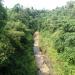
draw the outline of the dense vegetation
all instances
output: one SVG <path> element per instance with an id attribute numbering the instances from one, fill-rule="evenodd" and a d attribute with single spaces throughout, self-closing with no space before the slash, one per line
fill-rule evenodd
<path id="1" fill-rule="evenodd" d="M 0 75 L 36 75 L 36 65 L 34 60 L 33 47 L 33 38 L 32 33 L 33 35 L 33 30 L 29 28 L 31 27 L 29 25 L 31 18 L 32 20 L 33 15 L 32 17 L 31 10 L 29 8 L 25 9 L 22 8 L 24 7 L 20 6 L 22 5 L 16 4 L 12 9 L 4 8 L 2 3 L 0 0 Z"/>
<path id="2" fill-rule="evenodd" d="M 55 74 L 60 75 L 75 75 L 75 2 L 68 2 L 66 6 L 61 7 L 57 7 L 57 8 L 49 12 L 44 13 L 39 16 L 42 17 L 38 19 L 42 20 L 39 29 L 40 27 L 41 41 L 41 46 L 43 51 L 47 53 L 47 56 L 48 54 L 51 60 L 52 58 L 52 63 L 54 63 L 53 66 L 57 73 Z"/>
<path id="3" fill-rule="evenodd" d="M 13 8 L 9 9 L 8 8 L 4 8 L 1 0 L 0 1 L 0 75 L 37 75 L 36 72 L 36 66 L 34 58 L 33 49 L 33 34 L 37 29 L 40 33 L 40 46 L 42 50 L 42 52 L 46 53 L 49 57 L 53 64 L 52 64 L 55 75 L 75 75 L 75 2 L 72 1 L 67 3 L 67 5 L 59 8 L 59 7 L 50 11 L 46 10 L 35 10 L 32 8 L 28 8 L 24 9 L 24 7 L 19 4 L 16 4 Z"/>

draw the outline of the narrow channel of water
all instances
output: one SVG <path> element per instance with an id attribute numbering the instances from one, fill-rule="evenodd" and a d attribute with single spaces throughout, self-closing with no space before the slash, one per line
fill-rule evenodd
<path id="1" fill-rule="evenodd" d="M 34 49 L 33 47 L 35 58 L 37 66 L 38 75 L 51 75 L 49 73 L 49 69 L 45 63 L 44 62 L 44 56 L 41 52 L 39 48 L 39 32 L 35 32 L 34 35 Z"/>

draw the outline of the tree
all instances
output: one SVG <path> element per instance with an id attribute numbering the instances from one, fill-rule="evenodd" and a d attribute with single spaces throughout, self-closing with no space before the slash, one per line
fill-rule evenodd
<path id="1" fill-rule="evenodd" d="M 0 0 L 0 28 L 1 30 L 2 26 L 3 28 L 6 22 L 7 16 L 5 8 L 3 7 L 2 0 Z"/>

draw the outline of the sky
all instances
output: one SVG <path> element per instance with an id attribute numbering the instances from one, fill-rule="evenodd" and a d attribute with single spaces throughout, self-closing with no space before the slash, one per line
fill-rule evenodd
<path id="1" fill-rule="evenodd" d="M 70 1 L 70 0 L 4 0 L 4 6 L 7 6 L 8 8 L 12 8 L 14 5 L 18 3 L 24 6 L 24 8 L 30 8 L 30 7 L 33 7 L 34 9 L 50 9 L 50 10 L 56 8 L 56 7 L 60 7 L 66 4 L 66 2 Z M 71 1 L 72 1 L 72 0 Z M 74 1 L 74 0 L 73 1 Z"/>

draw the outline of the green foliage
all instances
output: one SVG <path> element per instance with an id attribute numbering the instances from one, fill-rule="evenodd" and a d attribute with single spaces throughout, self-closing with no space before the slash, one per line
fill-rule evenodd
<path id="1" fill-rule="evenodd" d="M 75 47 L 70 47 L 72 48 L 68 47 L 65 47 L 65 52 L 63 53 L 64 55 L 65 60 L 68 62 L 70 63 L 68 64 L 75 64 Z"/>
<path id="2" fill-rule="evenodd" d="M 1 7 L 0 13 L 4 13 L 1 15 L 0 19 L 1 17 L 1 21 L 0 24 L 3 28 L 1 29 L 3 29 L 0 34 L 0 75 L 36 75 L 36 65 L 34 60 L 33 47 L 33 41 L 32 36 L 33 38 L 32 34 L 33 33 L 31 28 L 30 30 L 29 28 L 29 22 L 30 20 L 28 19 L 32 18 L 30 16 L 31 11 L 30 13 L 30 9 L 23 9 L 22 6 L 21 6 L 18 4 L 14 6 L 15 7 L 11 9 L 7 9 L 7 20 L 6 19 L 6 14 L 3 14 L 6 13 L 6 10 L 3 9 L 5 9 L 2 5 L 2 3 L 0 7 Z M 6 20 L 7 22 L 5 26 L 5 22 Z M 3 24 L 4 26 L 2 26 Z"/>
<path id="3" fill-rule="evenodd" d="M 2 29 L 2 26 L 3 28 L 6 22 L 5 20 L 7 19 L 7 16 L 5 8 L 4 8 L 1 0 L 0 1 L 0 33 Z"/>
<path id="4" fill-rule="evenodd" d="M 47 52 L 53 52 L 52 51 L 52 50 L 56 50 L 58 57 L 59 58 L 56 58 L 56 63 L 57 63 L 55 68 L 59 66 L 57 65 L 60 64 L 60 66 L 63 66 L 58 68 L 61 69 L 63 72 L 59 74 L 56 75 L 75 75 L 75 16 L 74 17 L 75 13 L 75 2 L 73 1 L 71 1 L 67 3 L 68 4 L 62 7 L 57 7 L 57 8 L 52 10 L 48 12 L 43 12 L 38 19 L 39 20 L 40 18 L 41 22 L 38 21 L 40 26 L 39 27 L 40 32 L 43 34 L 44 34 L 46 35 L 41 35 L 42 37 L 41 41 L 42 40 L 44 40 L 42 44 L 49 43 L 50 48 L 48 48 L 48 50 L 51 50 L 49 51 Z M 49 53 L 47 54 L 51 57 L 52 57 L 50 53 L 50 56 Z M 65 66 L 66 64 L 67 62 L 67 66 Z M 47 48 L 45 45 L 46 49 L 47 50 Z M 59 62 L 57 62 L 58 59 Z M 74 72 L 71 71 L 73 71 L 74 69 Z"/>
<path id="5" fill-rule="evenodd" d="M 12 9 L 7 9 L 7 13 L 1 1 L 1 0 L 0 1 L 0 75 L 36 75 L 36 65 L 34 59 L 32 48 L 33 44 L 32 35 L 36 30 L 40 31 L 43 35 L 43 39 L 42 37 L 44 43 L 43 44 L 46 42 L 47 46 L 48 44 L 52 47 L 48 48 L 48 51 L 49 53 L 51 51 L 52 57 L 54 55 L 55 58 L 54 58 L 56 61 L 59 60 L 59 63 L 57 61 L 55 65 L 60 64 L 58 69 L 60 69 L 61 73 L 60 74 L 60 71 L 58 75 L 62 74 L 62 75 L 74 75 L 75 73 L 72 72 L 72 74 L 71 73 L 72 70 L 73 72 L 73 65 L 75 68 L 75 2 L 73 1 L 68 2 L 67 5 L 66 5 L 62 7 L 57 7 L 57 8 L 50 11 L 46 10 L 35 10 L 32 8 L 28 8 L 24 9 L 20 4 L 16 4 Z M 54 54 L 52 52 L 56 52 Z M 62 65 L 64 66 L 60 67 Z M 47 39 L 47 43 L 46 41 Z M 64 64 L 61 64 L 62 63 Z"/>
<path id="6" fill-rule="evenodd" d="M 56 52 L 60 53 L 64 51 L 64 32 L 61 30 L 59 30 L 55 32 L 51 37 L 51 38 L 53 41 L 53 47 L 58 51 Z"/>

